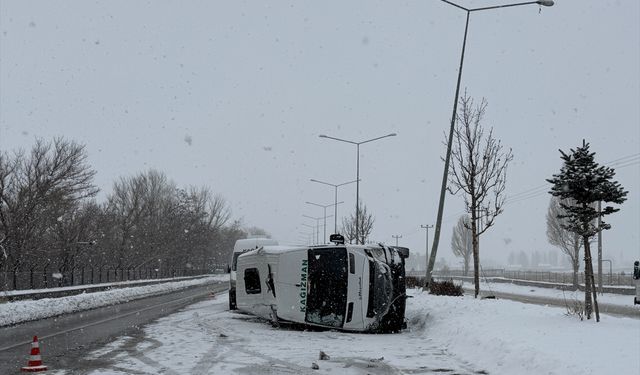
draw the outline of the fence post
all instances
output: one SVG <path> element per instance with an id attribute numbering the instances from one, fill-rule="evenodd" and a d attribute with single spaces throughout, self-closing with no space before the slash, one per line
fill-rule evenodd
<path id="1" fill-rule="evenodd" d="M 14 267 L 12 272 L 12 276 L 13 290 L 18 290 L 17 283 L 17 267 Z"/>
<path id="2" fill-rule="evenodd" d="M 47 268 L 46 264 L 43 269 L 43 277 L 44 287 L 47 288 L 48 288 Z"/>

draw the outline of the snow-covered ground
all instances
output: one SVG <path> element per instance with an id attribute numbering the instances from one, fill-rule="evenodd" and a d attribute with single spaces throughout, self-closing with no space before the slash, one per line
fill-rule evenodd
<path id="1" fill-rule="evenodd" d="M 190 306 L 183 311 L 163 318 L 145 327 L 143 334 L 135 337 L 122 337 L 89 355 L 89 368 L 94 368 L 92 375 L 137 373 L 144 374 L 255 374 L 263 373 L 280 374 L 316 373 L 341 374 L 455 373 L 464 374 L 640 374 L 640 320 L 605 315 L 600 323 L 581 321 L 573 316 L 567 316 L 564 308 L 531 305 L 505 300 L 477 300 L 470 297 L 436 297 L 412 289 L 407 308 L 408 329 L 400 334 L 390 335 L 355 334 L 330 331 L 308 332 L 273 327 L 250 316 L 228 311 L 226 293 Z M 0 325 L 3 325 L 102 306 L 204 283 L 228 280 L 228 274 L 200 279 L 113 290 L 52 299 L 22 301 L 0 304 Z M 584 298 L 582 293 L 498 283 L 482 284 L 482 289 L 571 300 Z M 600 302 L 623 305 L 632 305 L 632 296 L 604 294 L 599 297 Z M 53 373 L 59 375 L 71 375 L 74 369 L 56 369 Z M 321 350 L 330 356 L 329 360 L 317 360 Z M 320 370 L 310 370 L 313 362 L 318 364 Z"/>
<path id="2" fill-rule="evenodd" d="M 640 320 L 607 316 L 602 322 L 584 321 L 565 314 L 565 309 L 526 304 L 505 300 L 482 300 L 469 297 L 436 297 L 413 289 L 407 307 L 408 329 L 400 334 L 373 335 L 328 331 L 314 332 L 275 328 L 250 316 L 228 311 L 226 293 L 193 305 L 180 312 L 161 319 L 145 327 L 143 334 L 133 337 L 122 337 L 88 355 L 92 375 L 153 374 L 378 374 L 418 374 L 422 373 L 457 374 L 638 374 L 640 370 Z M 52 371 L 57 375 L 70 375 L 74 369 Z M 320 350 L 329 355 L 330 360 L 318 360 Z M 317 371 L 310 368 L 314 362 L 320 367 Z"/>
<path id="3" fill-rule="evenodd" d="M 224 281 L 228 281 L 228 274 L 174 282 L 172 282 L 103 291 L 56 298 L 47 298 L 36 300 L 24 300 L 4 303 L 0 303 L 0 327 L 21 322 L 35 320 L 109 305 L 177 290 L 192 286 Z"/>
<path id="4" fill-rule="evenodd" d="M 508 293 L 521 295 L 525 295 L 553 298 L 565 300 L 570 304 L 573 300 L 584 301 L 584 291 L 565 291 L 558 289 L 540 287 L 524 286 L 508 283 L 489 283 L 481 281 L 480 286 L 480 290 L 484 292 L 490 293 L 491 291 Z M 633 306 L 634 302 L 634 295 L 627 295 L 607 293 L 597 294 L 598 302 L 623 306 Z M 464 282 L 463 287 L 470 289 L 474 288 L 473 282 Z M 454 282 L 457 284 L 460 282 Z"/>

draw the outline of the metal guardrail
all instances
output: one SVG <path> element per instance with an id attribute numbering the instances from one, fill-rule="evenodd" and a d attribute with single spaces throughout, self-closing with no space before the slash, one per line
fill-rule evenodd
<path id="1" fill-rule="evenodd" d="M 501 277 L 509 279 L 568 284 L 573 284 L 573 272 L 543 271 L 519 271 L 500 269 L 484 269 L 480 274 L 480 278 L 489 277 Z M 634 286 L 632 273 L 620 273 L 603 273 L 603 285 L 614 286 Z M 439 277 L 464 277 L 464 270 L 445 270 L 434 271 L 433 275 Z M 417 277 L 424 276 L 424 271 L 407 272 L 407 276 L 413 276 Z M 578 274 L 578 284 L 584 284 L 584 271 Z M 473 271 L 469 270 L 467 276 L 473 276 Z"/>
<path id="2" fill-rule="evenodd" d="M 169 268 L 165 269 L 141 268 L 115 268 L 104 266 L 77 268 L 67 272 L 62 272 L 52 267 L 36 267 L 25 270 L 14 270 L 6 272 L 0 272 L 0 291 L 24 290 L 33 289 L 44 289 L 57 287 L 74 286 L 115 282 L 122 281 L 149 280 L 193 276 L 213 273 L 213 269 L 183 269 Z M 219 268 L 224 269 L 226 265 Z"/>
<path id="3" fill-rule="evenodd" d="M 115 289 L 119 289 L 135 287 L 141 287 L 166 283 L 192 280 L 211 276 L 214 274 L 203 274 L 203 275 L 168 278 L 151 279 L 130 281 L 123 281 L 95 284 L 89 284 L 56 288 L 40 289 L 32 289 L 8 291 L 0 291 L 0 303 L 5 302 L 9 302 L 21 300 L 35 300 L 45 298 L 56 298 L 81 294 L 105 291 Z"/>

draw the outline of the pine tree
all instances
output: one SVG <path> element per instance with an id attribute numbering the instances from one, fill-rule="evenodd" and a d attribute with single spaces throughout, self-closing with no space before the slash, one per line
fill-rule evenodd
<path id="1" fill-rule="evenodd" d="M 552 178 L 545 180 L 553 185 L 549 193 L 554 196 L 565 200 L 560 202 L 560 205 L 565 212 L 557 216 L 563 220 L 562 227 L 582 237 L 585 256 L 585 307 L 587 319 L 590 319 L 592 310 L 591 295 L 593 295 L 593 304 L 595 308 L 596 320 L 599 321 L 599 314 L 596 296 L 589 240 L 601 230 L 610 229 L 611 226 L 603 221 L 597 226 L 597 219 L 618 211 L 620 209 L 609 206 L 597 211 L 597 202 L 621 204 L 626 200 L 627 193 L 617 181 L 612 181 L 616 171 L 612 168 L 599 165 L 594 159 L 595 153 L 589 151 L 589 144 L 583 140 L 583 146 L 571 150 L 570 155 L 560 150 L 563 165 L 559 174 L 554 174 Z M 572 200 L 573 204 L 565 204 L 567 199 Z"/>

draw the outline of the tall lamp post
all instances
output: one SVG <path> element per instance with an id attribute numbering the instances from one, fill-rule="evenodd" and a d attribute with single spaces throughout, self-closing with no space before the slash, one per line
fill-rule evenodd
<path id="1" fill-rule="evenodd" d="M 326 222 L 327 216 L 326 211 L 327 207 L 333 206 L 337 206 L 339 204 L 344 203 L 343 201 L 330 204 L 326 205 L 324 205 L 312 202 L 307 201 L 305 203 L 323 208 L 324 212 L 324 220 L 323 239 L 323 243 L 326 243 Z"/>
<path id="2" fill-rule="evenodd" d="M 317 244 L 316 238 L 317 234 L 316 227 L 314 226 L 303 223 L 301 224 L 304 226 L 312 229 L 311 236 L 312 240 L 313 238 L 312 244 Z"/>
<path id="3" fill-rule="evenodd" d="M 314 179 L 310 179 L 311 182 L 314 182 L 334 187 L 335 191 L 335 198 L 334 205 L 335 203 L 334 220 L 334 233 L 338 234 L 337 227 L 337 207 L 338 203 L 337 198 L 338 187 L 356 182 L 356 180 L 346 182 L 339 184 L 334 184 Z"/>
<path id="4" fill-rule="evenodd" d="M 554 5 L 554 1 L 550 0 L 541 0 L 477 8 L 466 8 L 447 0 L 440 0 L 443 2 L 462 10 L 466 11 L 466 21 L 458 74 L 449 134 L 442 181 L 438 210 L 433 243 L 426 274 L 427 280 L 427 284 L 430 280 L 437 252 L 441 229 L 446 187 L 450 161 L 452 142 L 454 131 L 462 72 L 470 14 L 474 12 L 490 10 L 511 7 L 526 5 L 536 5 L 549 7 Z"/>
<path id="5" fill-rule="evenodd" d="M 312 245 L 313 232 L 309 233 L 300 231 L 299 234 L 304 236 L 304 241 L 308 241 L 307 242 L 308 245 Z"/>
<path id="6" fill-rule="evenodd" d="M 319 135 L 320 138 L 325 138 L 352 144 L 356 145 L 357 149 L 357 165 L 356 188 L 356 222 L 355 229 L 356 245 L 359 241 L 359 180 L 360 182 L 359 173 L 359 151 L 360 145 L 388 137 L 396 136 L 396 133 L 391 133 L 386 135 L 374 138 L 359 142 L 352 141 L 325 135 Z"/>
<path id="7" fill-rule="evenodd" d="M 307 215 L 303 214 L 302 216 L 311 219 L 316 220 L 316 244 L 319 244 L 319 226 L 320 228 L 319 220 L 322 219 L 323 219 L 323 217 L 314 217 Z M 325 219 L 325 224 L 326 222 L 326 216 L 327 218 L 326 214 L 324 218 Z M 331 215 L 327 217 L 331 217 L 333 215 Z"/>

